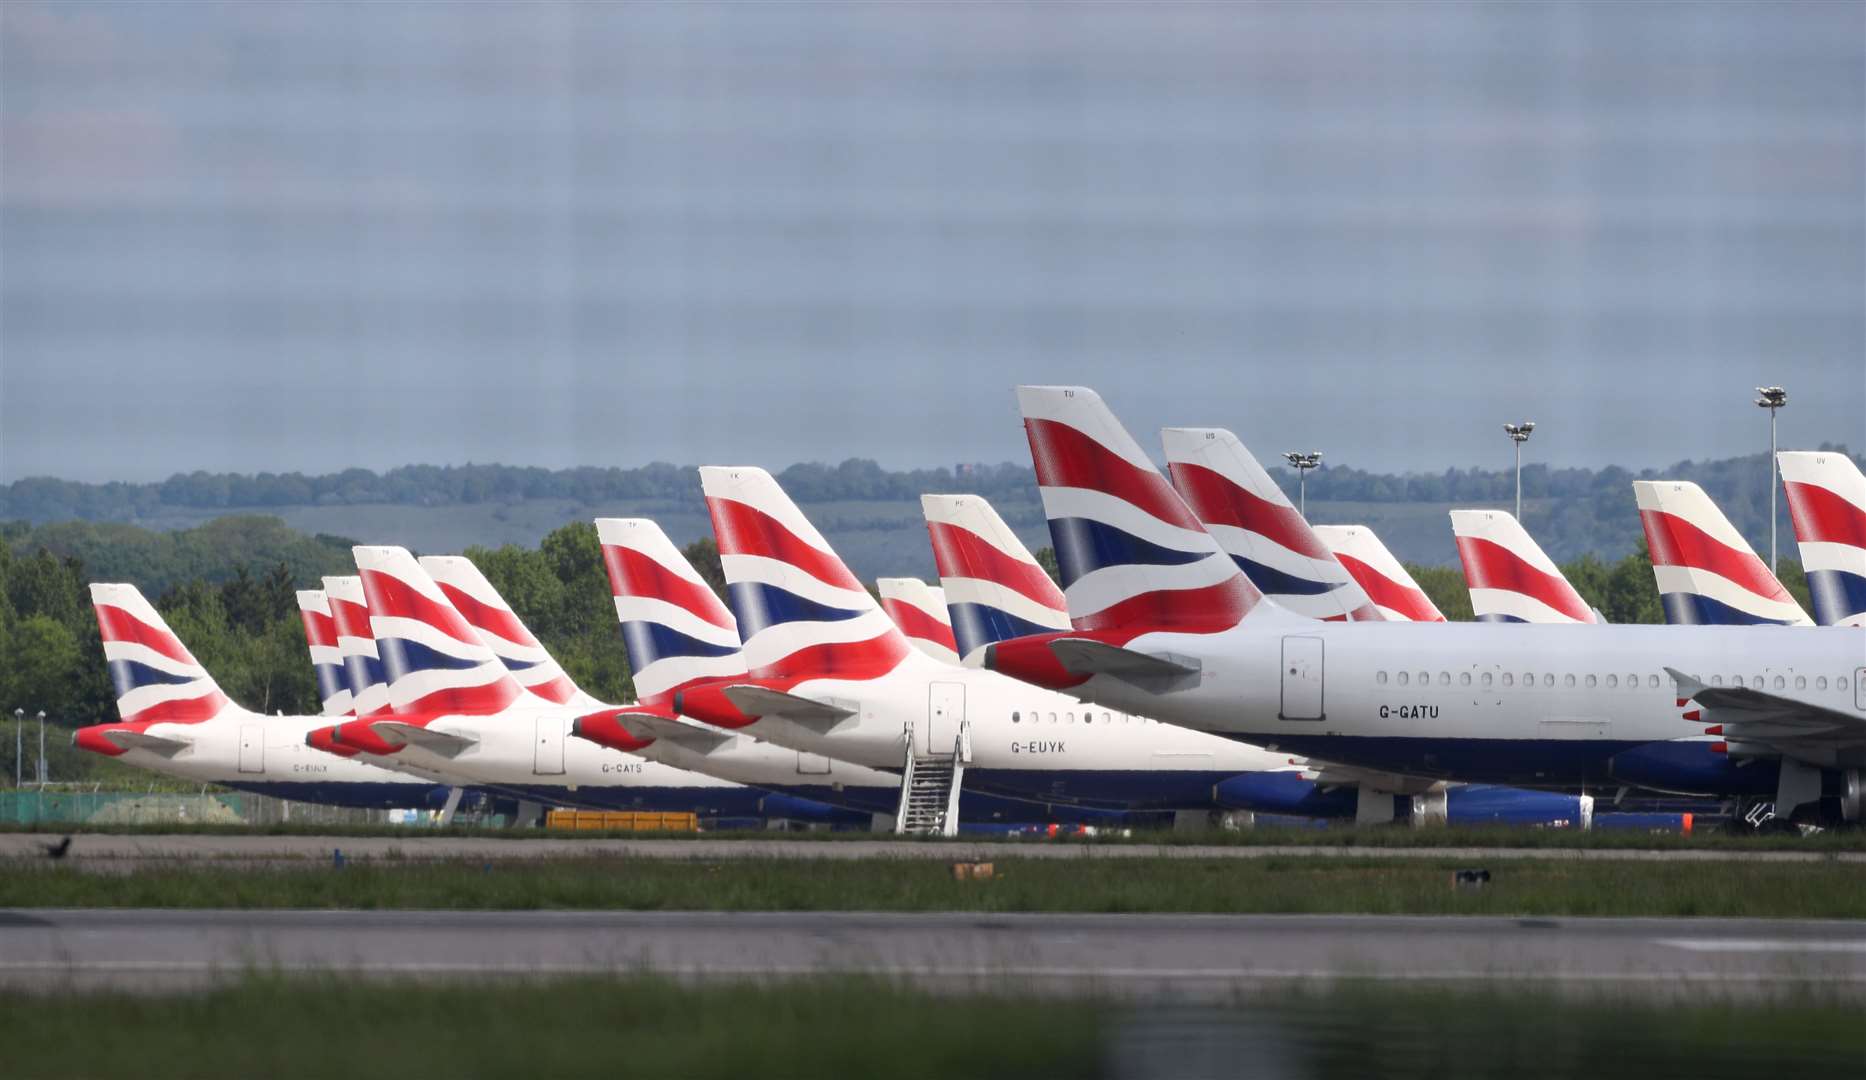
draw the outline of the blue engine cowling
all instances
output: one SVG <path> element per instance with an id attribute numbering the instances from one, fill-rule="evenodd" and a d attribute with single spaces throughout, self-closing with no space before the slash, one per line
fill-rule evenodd
<path id="1" fill-rule="evenodd" d="M 1701 740 L 1651 742 L 1617 754 L 1609 762 L 1609 774 L 1622 783 L 1657 791 L 1691 795 L 1728 797 L 1744 795 L 1773 796 L 1777 791 L 1779 767 L 1776 762 L 1764 759 L 1736 758 L 1715 749 L 1719 744 Z"/>
<path id="2" fill-rule="evenodd" d="M 1501 824 L 1537 825 L 1555 825 L 1573 828 L 1589 828 L 1592 822 L 1592 800 L 1582 796 L 1489 785 L 1464 785 L 1449 789 L 1446 793 L 1447 822 L 1454 825 Z"/>

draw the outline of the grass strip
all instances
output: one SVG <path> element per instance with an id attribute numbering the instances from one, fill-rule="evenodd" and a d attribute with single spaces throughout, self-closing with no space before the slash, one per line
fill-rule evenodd
<path id="1" fill-rule="evenodd" d="M 665 1077 L 780 1080 L 845 1076 L 1017 1078 L 1260 1074 L 1320 1080 L 1363 1076 L 1521 1078 L 1588 1076 L 1597 1080 L 1687 1075 L 1703 1080 L 1796 1074 L 1843 1075 L 1856 1071 L 1866 1049 L 1856 1004 L 1819 998 L 1652 1004 L 1626 1000 L 1592 1001 L 1520 988 L 1469 990 L 1346 983 L 1201 1005 L 1084 999 L 1053 1001 L 1001 986 L 985 992 L 930 993 L 882 980 L 854 977 L 686 984 L 645 976 L 427 983 L 253 974 L 213 990 L 158 995 L 50 989 L 15 999 L 0 1015 L 8 1077 L 267 1078 L 452 1076 Z"/>
<path id="2" fill-rule="evenodd" d="M 1176 857 L 1099 859 L 1087 854 L 1078 860 L 996 858 L 994 879 L 956 882 L 944 862 L 918 859 L 693 859 L 605 856 L 515 860 L 356 860 L 339 869 L 328 864 L 233 866 L 193 863 L 98 872 L 27 859 L 0 866 L 0 907 L 80 907 L 536 910 L 900 911 L 1437 914 L 1556 916 L 1679 916 L 1866 918 L 1866 868 L 1835 862 L 1804 863 L 1517 860 L 1491 865 L 1492 881 L 1480 890 L 1453 889 L 1450 871 L 1470 864 L 1452 859 L 1273 856 L 1254 860 Z"/>

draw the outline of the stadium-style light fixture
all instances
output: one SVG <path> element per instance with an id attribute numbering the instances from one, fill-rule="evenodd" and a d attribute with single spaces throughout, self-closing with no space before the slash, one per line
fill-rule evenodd
<path id="1" fill-rule="evenodd" d="M 1521 463 L 1522 444 L 1528 440 L 1536 425 L 1534 421 L 1525 421 L 1518 423 L 1506 423 L 1502 426 L 1515 446 L 1515 515 L 1518 522 L 1522 522 Z"/>
<path id="2" fill-rule="evenodd" d="M 1769 565 L 1772 575 L 1777 569 L 1777 517 L 1776 494 L 1778 486 L 1778 473 L 1776 427 L 1776 415 L 1778 410 L 1787 404 L 1787 392 L 1782 386 L 1756 387 L 1758 397 L 1754 400 L 1757 406 L 1768 410 L 1770 419 L 1770 501 L 1771 557 Z"/>
<path id="3" fill-rule="evenodd" d="M 1299 472 L 1299 511 L 1306 519 L 1306 472 L 1319 466 L 1323 456 L 1319 449 L 1306 452 L 1287 451 L 1282 456 Z"/>

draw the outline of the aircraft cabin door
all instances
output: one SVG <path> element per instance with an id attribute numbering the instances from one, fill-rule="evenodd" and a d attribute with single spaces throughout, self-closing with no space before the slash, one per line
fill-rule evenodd
<path id="1" fill-rule="evenodd" d="M 965 715 L 965 688 L 963 683 L 935 682 L 930 684 L 926 752 L 930 755 L 949 756 L 953 754 L 959 731 L 959 726 Z"/>
<path id="2" fill-rule="evenodd" d="M 534 775 L 560 775 L 565 772 L 564 757 L 564 723 L 561 717 L 545 716 L 535 718 L 535 742 Z"/>
<path id="3" fill-rule="evenodd" d="M 1284 637 L 1282 649 L 1282 691 L 1279 718 L 1285 720 L 1320 720 L 1324 718 L 1323 685 L 1323 667 L 1324 641 L 1317 637 Z"/>
<path id="4" fill-rule="evenodd" d="M 264 771 L 264 730 L 260 724 L 243 724 L 239 730 L 238 768 L 241 773 L 260 773 Z"/>

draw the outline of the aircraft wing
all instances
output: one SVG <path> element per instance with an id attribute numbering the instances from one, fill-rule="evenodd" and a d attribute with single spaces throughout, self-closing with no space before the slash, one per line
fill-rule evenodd
<path id="1" fill-rule="evenodd" d="M 1721 725 L 1724 738 L 1730 742 L 1762 745 L 1788 756 L 1813 764 L 1834 767 L 1866 761 L 1866 716 L 1827 708 L 1756 688 L 1709 686 L 1677 670 L 1666 668 L 1677 685 L 1679 698 L 1699 705 L 1703 724 Z"/>
<path id="2" fill-rule="evenodd" d="M 398 741 L 406 745 L 413 745 L 447 757 L 455 756 L 476 744 L 477 740 L 465 736 L 436 731 L 418 725 L 395 721 L 379 721 L 371 727 L 386 739 Z"/>
<path id="3" fill-rule="evenodd" d="M 190 741 L 151 735 L 145 732 L 119 729 L 105 732 L 105 737 L 118 746 L 124 749 L 139 749 L 171 757 L 190 746 Z"/>
<path id="4" fill-rule="evenodd" d="M 1306 777 L 1318 784 L 1329 787 L 1349 786 L 1364 787 L 1405 795 L 1416 795 L 1434 792 L 1446 786 L 1443 781 L 1382 771 L 1303 760 L 1295 762 L 1304 766 Z"/>
<path id="5" fill-rule="evenodd" d="M 1050 642 L 1049 647 L 1064 669 L 1075 675 L 1105 675 L 1128 683 L 1149 692 L 1162 693 L 1196 684 L 1200 669 L 1194 664 L 1182 663 L 1173 658 L 1146 653 L 1085 638 L 1062 637 Z"/>
<path id="6" fill-rule="evenodd" d="M 855 710 L 839 705 L 756 685 L 735 685 L 724 688 L 723 693 L 732 704 L 747 715 L 779 717 L 826 730 L 855 715 Z"/>

